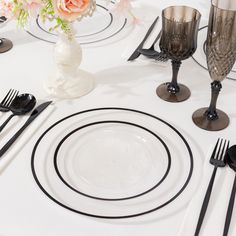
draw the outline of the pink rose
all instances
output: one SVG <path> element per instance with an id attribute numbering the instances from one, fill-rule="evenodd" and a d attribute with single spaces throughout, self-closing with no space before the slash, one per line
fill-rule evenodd
<path id="1" fill-rule="evenodd" d="M 89 8 L 91 8 L 93 4 L 94 0 L 53 0 L 54 9 L 56 13 L 60 17 L 65 20 L 69 21 L 73 21 L 83 15 L 84 13 L 89 11 Z"/>

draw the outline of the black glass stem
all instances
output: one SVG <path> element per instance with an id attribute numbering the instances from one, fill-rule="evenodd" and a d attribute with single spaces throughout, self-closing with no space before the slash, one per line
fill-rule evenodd
<path id="1" fill-rule="evenodd" d="M 181 66 L 181 61 L 177 60 L 173 60 L 171 61 L 172 65 L 172 81 L 168 84 L 167 88 L 168 92 L 173 93 L 171 94 L 175 94 L 179 92 L 180 88 L 177 82 L 177 78 L 180 66 Z"/>
<path id="2" fill-rule="evenodd" d="M 219 93 L 222 87 L 221 82 L 219 81 L 213 81 L 211 84 L 211 100 L 209 108 L 207 109 L 204 115 L 206 116 L 208 120 L 215 120 L 219 118 L 216 110 L 216 104 Z"/>
<path id="3" fill-rule="evenodd" d="M 212 131 L 216 131 L 221 130 L 228 126 L 229 122 L 229 117 L 222 111 L 216 108 L 216 105 L 219 93 L 222 87 L 221 82 L 216 80 L 211 83 L 211 99 L 209 107 L 204 107 L 199 109 L 194 112 L 192 118 L 194 123 L 199 127 L 206 130 Z"/>

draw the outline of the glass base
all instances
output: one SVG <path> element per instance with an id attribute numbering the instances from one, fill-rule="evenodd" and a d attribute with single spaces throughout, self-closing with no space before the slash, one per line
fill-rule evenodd
<path id="1" fill-rule="evenodd" d="M 225 128 L 229 125 L 229 119 L 228 115 L 224 112 L 220 110 L 216 109 L 218 115 L 218 119 L 214 120 L 209 120 L 204 114 L 208 108 L 206 107 L 196 110 L 193 114 L 192 117 L 193 122 L 200 128 L 210 131 L 217 131 L 221 130 Z"/>
<path id="2" fill-rule="evenodd" d="M 186 100 L 190 97 L 191 93 L 189 89 L 189 88 L 182 84 L 178 84 L 180 89 L 179 92 L 175 93 L 171 93 L 167 90 L 167 86 L 171 83 L 163 83 L 165 84 L 161 84 L 156 90 L 156 94 L 162 99 L 169 102 L 181 102 Z"/>
<path id="3" fill-rule="evenodd" d="M 13 43 L 9 40 L 4 38 L 0 38 L 0 53 L 3 53 L 8 51 L 13 47 Z"/>

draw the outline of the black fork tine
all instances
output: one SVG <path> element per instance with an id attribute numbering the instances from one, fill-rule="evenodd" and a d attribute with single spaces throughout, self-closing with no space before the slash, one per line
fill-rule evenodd
<path id="1" fill-rule="evenodd" d="M 215 146 L 210 159 L 214 159 L 216 151 L 217 151 L 217 149 L 219 142 L 220 139 L 218 137 L 218 139 Z"/>
<path id="2" fill-rule="evenodd" d="M 222 144 L 223 140 L 221 139 L 220 138 L 220 142 L 217 153 L 215 157 L 215 159 L 220 160 L 221 156 L 220 155 Z"/>
<path id="3" fill-rule="evenodd" d="M 14 92 L 12 91 L 14 90 L 10 89 L 4 98 L 1 102 L 0 104 L 3 106 L 5 106 L 6 101 L 7 101 L 9 96 L 12 96 L 10 95 Z"/>
<path id="4" fill-rule="evenodd" d="M 225 140 L 220 154 L 219 160 L 223 160 L 225 151 L 227 150 L 226 146 L 227 140 Z"/>
<path id="5" fill-rule="evenodd" d="M 9 107 L 12 102 L 16 96 L 17 96 L 19 92 L 16 90 L 12 90 L 14 91 L 11 97 L 9 97 L 8 101 L 7 101 L 5 106 L 8 107 Z"/>
<path id="6" fill-rule="evenodd" d="M 229 148 L 230 142 L 228 140 L 225 152 L 226 154 L 226 152 Z M 222 159 L 225 163 L 226 161 L 226 155 L 223 155 L 223 159 Z"/>

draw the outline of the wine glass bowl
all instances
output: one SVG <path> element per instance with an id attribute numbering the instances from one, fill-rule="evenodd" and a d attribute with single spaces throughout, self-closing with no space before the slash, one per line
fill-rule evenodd
<path id="1" fill-rule="evenodd" d="M 156 91 L 158 96 L 164 100 L 171 102 L 178 102 L 186 100 L 191 94 L 189 89 L 185 85 L 177 83 L 177 77 L 178 73 L 181 63 L 181 61 L 186 59 L 193 55 L 196 50 L 197 46 L 197 42 L 198 28 L 201 16 L 201 15 L 196 9 L 186 6 L 172 6 L 167 8 L 162 11 L 162 33 L 160 41 L 160 48 L 163 53 L 171 60 L 173 73 L 172 80 L 170 83 L 165 83 L 159 86 Z"/>
<path id="2" fill-rule="evenodd" d="M 222 87 L 221 83 L 226 77 L 230 72 L 235 62 L 236 58 L 236 3 L 234 9 L 230 0 L 226 0 L 222 1 L 212 0 L 211 11 L 210 11 L 206 44 L 206 56 L 208 69 L 210 77 L 213 81 L 211 84 L 211 101 L 209 107 L 201 108 L 194 112 L 192 118 L 194 123 L 199 127 L 206 130 L 212 131 L 216 131 L 221 130 L 227 127 L 229 123 L 229 119 L 228 115 L 224 112 L 216 108 L 216 104 L 219 93 Z"/>

